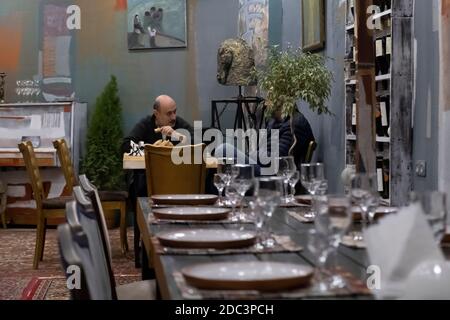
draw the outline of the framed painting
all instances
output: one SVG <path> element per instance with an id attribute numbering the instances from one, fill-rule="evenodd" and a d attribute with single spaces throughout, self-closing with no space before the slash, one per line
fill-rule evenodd
<path id="1" fill-rule="evenodd" d="M 186 0 L 128 0 L 128 15 L 127 19 L 128 31 L 128 50 L 153 49 L 176 48 L 183 48 L 187 47 L 187 27 Z"/>
<path id="2" fill-rule="evenodd" d="M 303 51 L 307 52 L 316 51 L 322 50 L 325 46 L 325 0 L 302 0 L 302 36 L 303 42 L 302 47 Z"/>

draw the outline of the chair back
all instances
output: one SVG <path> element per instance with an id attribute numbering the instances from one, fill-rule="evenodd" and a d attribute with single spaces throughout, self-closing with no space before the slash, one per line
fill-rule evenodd
<path id="1" fill-rule="evenodd" d="M 37 209 L 40 210 L 42 207 L 42 203 L 45 198 L 44 188 L 38 164 L 32 143 L 30 141 L 26 141 L 19 144 L 19 149 L 22 154 L 27 172 L 30 179 L 34 198 L 36 202 Z"/>
<path id="2" fill-rule="evenodd" d="M 73 229 L 84 234 L 87 239 L 87 245 L 88 255 L 79 257 L 83 260 L 83 264 L 89 267 L 85 271 L 86 281 L 88 285 L 90 298 L 94 300 L 106 300 L 117 299 L 117 294 L 115 288 L 115 283 L 111 265 L 102 242 L 101 234 L 94 210 L 90 201 L 86 199 L 82 199 L 80 203 L 76 200 L 66 204 L 66 213 L 68 225 Z M 78 193 L 78 196 L 82 196 L 82 191 L 76 186 L 73 191 Z"/>
<path id="3" fill-rule="evenodd" d="M 206 166 L 203 156 L 205 144 L 176 147 L 160 147 L 149 145 L 145 145 L 145 162 L 146 168 L 147 190 L 149 196 L 167 194 L 202 194 L 205 192 Z M 181 159 L 189 160 L 188 163 L 175 164 L 172 160 L 172 154 L 176 155 Z M 198 165 L 194 163 L 198 161 Z"/>
<path id="4" fill-rule="evenodd" d="M 318 146 L 316 141 L 311 141 L 308 146 L 307 155 L 306 153 L 305 159 L 305 163 L 311 163 L 314 153 Z"/>
<path id="5" fill-rule="evenodd" d="M 72 161 L 69 149 L 67 143 L 64 139 L 58 139 L 53 142 L 54 148 L 56 149 L 59 160 L 65 179 L 66 183 L 65 190 L 65 194 L 71 195 L 73 190 L 73 186 L 79 185 L 78 184 L 74 170 Z"/>
<path id="6" fill-rule="evenodd" d="M 57 227 L 59 252 L 63 269 L 68 281 L 74 287 L 70 291 L 73 300 L 90 300 L 91 298 L 86 276 L 93 267 L 89 260 L 86 256 L 89 256 L 88 247 L 88 239 L 81 229 L 78 230 L 71 228 L 69 224 L 62 224 Z M 78 269 L 80 278 L 74 278 L 75 282 L 69 281 L 69 277 Z"/>
<path id="7" fill-rule="evenodd" d="M 112 261 L 112 254 L 110 241 L 109 234 L 105 217 L 103 209 L 97 188 L 90 182 L 86 175 L 80 175 L 79 178 L 80 186 L 81 188 L 89 199 L 92 205 L 97 216 L 97 220 L 99 225 L 103 243 L 108 257 L 110 262 Z"/>

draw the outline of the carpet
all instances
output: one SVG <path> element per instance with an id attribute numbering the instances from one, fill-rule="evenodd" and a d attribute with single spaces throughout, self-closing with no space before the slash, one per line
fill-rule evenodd
<path id="1" fill-rule="evenodd" d="M 70 298 L 69 292 L 66 286 L 65 274 L 61 266 L 57 242 L 57 233 L 55 229 L 48 230 L 45 247 L 44 259 L 39 265 L 39 270 L 32 270 L 32 261 L 34 253 L 35 235 L 35 229 L 0 229 L 0 300 L 66 300 Z M 112 253 L 113 269 L 117 284 L 124 284 L 135 281 L 140 280 L 141 276 L 140 270 L 134 267 L 134 256 L 132 250 L 125 256 L 121 253 L 119 229 L 109 230 L 111 243 Z M 128 242 L 131 247 L 133 242 L 132 236 L 133 232 L 129 229 L 128 234 L 129 235 Z"/>

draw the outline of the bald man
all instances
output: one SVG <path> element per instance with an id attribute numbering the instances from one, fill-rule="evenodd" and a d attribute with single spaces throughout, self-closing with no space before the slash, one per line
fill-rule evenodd
<path id="1" fill-rule="evenodd" d="M 148 116 L 143 119 L 134 127 L 129 135 L 125 137 L 122 146 L 123 153 L 130 153 L 130 141 L 134 141 L 136 144 L 142 141 L 146 144 L 152 144 L 161 139 L 171 139 L 176 145 L 176 140 L 179 140 L 181 136 L 176 130 L 181 129 L 189 130 L 193 139 L 193 129 L 190 124 L 180 117 L 177 117 L 177 106 L 175 101 L 170 97 L 166 95 L 162 95 L 155 99 L 153 106 L 153 114 Z"/>

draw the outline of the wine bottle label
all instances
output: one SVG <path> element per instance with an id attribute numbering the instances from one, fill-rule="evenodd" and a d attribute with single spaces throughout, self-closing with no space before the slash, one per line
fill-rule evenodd
<path id="1" fill-rule="evenodd" d="M 356 104 L 353 104 L 352 107 L 352 126 L 356 126 L 357 124 L 357 119 Z"/>
<path id="2" fill-rule="evenodd" d="M 356 46 L 354 46 L 353 49 L 353 61 L 356 61 Z"/>
<path id="3" fill-rule="evenodd" d="M 377 171 L 377 178 L 378 190 L 379 192 L 383 192 L 384 190 L 384 181 L 383 172 L 382 168 L 378 168 Z"/>
<path id="4" fill-rule="evenodd" d="M 382 125 L 382 126 L 387 127 L 388 125 L 387 111 L 386 107 L 386 103 L 384 102 L 380 102 L 381 119 Z"/>
<path id="5" fill-rule="evenodd" d="M 391 55 L 392 53 L 392 39 L 389 35 L 387 38 L 386 36 L 386 55 Z"/>
<path id="6" fill-rule="evenodd" d="M 383 52 L 383 41 L 380 39 L 376 41 L 376 57 L 382 57 L 384 55 Z"/>

